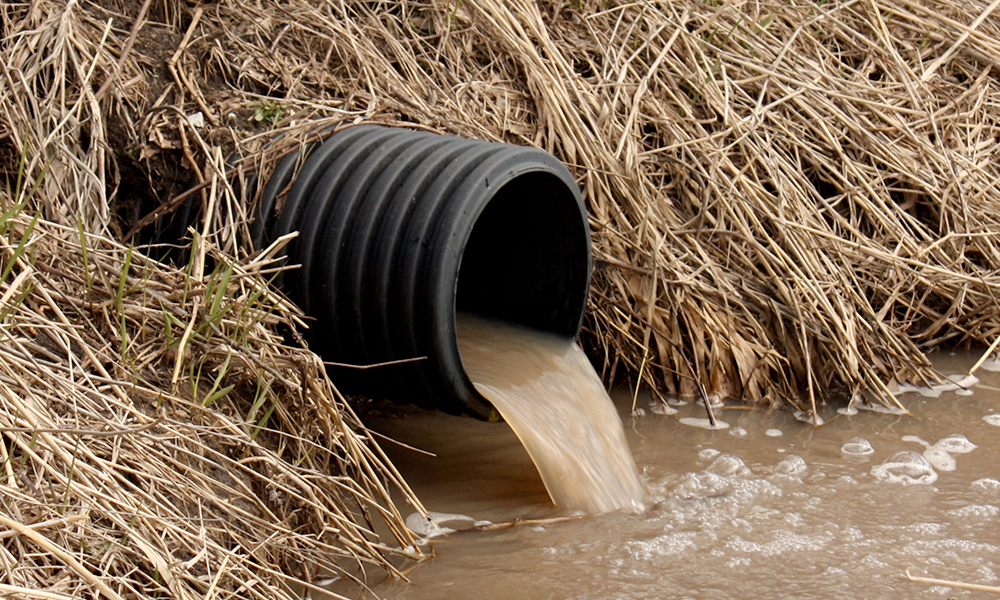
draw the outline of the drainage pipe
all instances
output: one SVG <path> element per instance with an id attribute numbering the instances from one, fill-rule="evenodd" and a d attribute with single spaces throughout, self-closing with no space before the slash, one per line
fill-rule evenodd
<path id="1" fill-rule="evenodd" d="M 463 369 L 456 338 L 456 312 L 467 311 L 570 337 L 578 336 L 586 303 L 592 262 L 588 219 L 579 189 L 566 167 L 550 154 L 537 149 L 374 125 L 360 125 L 339 130 L 301 158 L 291 154 L 282 161 L 260 194 L 258 219 L 251 228 L 258 248 L 293 230 L 300 233 L 286 249 L 289 263 L 302 266 L 284 273 L 281 285 L 313 320 L 309 341 L 327 362 L 365 365 L 415 359 L 421 360 L 364 370 L 344 369 L 335 378 L 369 394 L 380 394 L 453 413 L 470 413 L 481 418 L 494 418 L 494 409 L 476 391 Z"/>

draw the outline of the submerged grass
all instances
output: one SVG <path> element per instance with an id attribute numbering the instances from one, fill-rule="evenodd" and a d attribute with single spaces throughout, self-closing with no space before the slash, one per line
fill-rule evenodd
<path id="1" fill-rule="evenodd" d="M 325 376 L 317 357 L 293 343 L 301 316 L 269 286 L 277 247 L 255 254 L 248 249 L 252 201 L 230 185 L 232 172 L 267 175 L 281 155 L 335 124 L 374 121 L 542 147 L 574 169 L 590 210 L 597 260 L 585 341 L 605 361 L 607 377 L 642 379 L 656 394 L 712 396 L 813 412 L 831 398 L 894 404 L 897 383 L 935 379 L 925 354 L 946 344 L 991 344 L 999 338 L 1000 147 L 999 20 L 995 2 L 927 0 L 581 2 L 329 2 L 322 0 L 226 0 L 194 8 L 182 2 L 34 0 L 0 5 L 0 162 L 5 172 L 0 372 L 2 488 L 2 589 L 117 597 L 289 596 L 285 576 L 335 575 L 347 556 L 393 571 L 387 546 L 410 543 L 386 487 L 404 487 Z M 201 208 L 186 272 L 149 260 L 125 231 L 190 202 Z M 370 533 L 367 520 L 385 519 L 398 542 L 378 541 Z"/>

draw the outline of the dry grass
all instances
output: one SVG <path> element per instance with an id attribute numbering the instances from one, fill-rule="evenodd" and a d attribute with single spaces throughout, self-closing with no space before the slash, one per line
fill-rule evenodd
<path id="1" fill-rule="evenodd" d="M 246 248 L 249 208 L 223 177 L 232 150 L 247 158 L 238 168 L 265 173 L 279 154 L 326 123 L 371 120 L 538 146 L 553 152 L 575 170 L 591 211 L 597 263 L 585 342 L 606 358 L 607 377 L 640 378 L 661 394 L 703 394 L 812 411 L 828 399 L 851 398 L 893 404 L 896 383 L 935 378 L 925 353 L 942 345 L 991 343 L 1000 338 L 998 149 L 1000 2 L 934 0 L 591 2 L 325 2 L 318 0 L 225 0 L 196 9 L 178 2 L 38 0 L 0 5 L 0 154 L 12 182 L 22 155 L 30 209 L 6 221 L 2 358 L 7 480 L 4 518 L 27 530 L 4 540 L 6 585 L 73 591 L 97 574 L 122 595 L 260 594 L 280 589 L 278 571 L 344 553 L 379 562 L 383 551 L 342 508 L 355 499 L 397 522 L 381 481 L 394 478 L 307 351 L 285 346 L 278 333 L 296 314 L 268 292 L 263 277 L 270 266 Z M 166 202 L 181 191 L 168 186 L 188 178 L 207 216 L 191 273 L 178 273 L 144 259 L 111 240 L 130 225 L 126 208 L 155 192 Z M 262 388 L 275 408 L 265 429 L 254 437 L 253 398 Z M 216 379 L 232 393 L 200 406 Z M 37 205 L 43 217 L 17 249 Z M 199 111 L 207 123 L 197 128 L 184 117 Z M 324 529 L 336 515 L 341 539 Z M 137 204 L 133 219 L 154 208 Z"/>
<path id="2" fill-rule="evenodd" d="M 0 352 L 0 430 L 3 436 L 0 484 L 4 592 L 31 598 L 35 589 L 78 598 L 94 593 L 110 598 L 198 598 L 235 593 L 246 598 L 294 598 L 293 578 L 350 577 L 359 561 L 397 572 L 387 561 L 393 554 L 420 558 L 416 551 L 393 550 L 392 545 L 414 545 L 390 499 L 388 485 L 406 488 L 332 386 L 314 353 L 285 345 L 276 331 L 298 317 L 267 286 L 265 261 L 233 263 L 218 255 L 214 270 L 203 277 L 166 268 L 113 241 L 11 211 L 0 222 L 3 316 Z M 382 541 L 374 534 L 376 525 L 390 533 Z"/>
<path id="3" fill-rule="evenodd" d="M 265 278 L 268 261 L 231 262 L 217 254 L 213 271 L 198 277 L 196 260 L 190 272 L 172 270 L 110 240 L 12 211 L 9 197 L 4 197 L 7 214 L 0 222 L 3 316 L 0 350 L 0 429 L 3 435 L 0 487 L 5 592 L 31 598 L 35 589 L 81 598 L 93 592 L 111 598 L 198 598 L 235 593 L 246 598 L 294 598 L 293 578 L 351 577 L 360 561 L 397 573 L 387 560 L 394 555 L 419 558 L 418 551 L 391 548 L 414 546 L 390 498 L 388 485 L 408 490 L 330 383 L 316 355 L 284 344 L 278 331 L 298 318 L 292 308 L 271 292 Z M 389 534 L 381 541 L 374 533 L 376 527 Z"/>

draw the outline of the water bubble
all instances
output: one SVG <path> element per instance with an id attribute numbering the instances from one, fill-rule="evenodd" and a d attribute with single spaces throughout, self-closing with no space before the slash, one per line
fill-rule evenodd
<path id="1" fill-rule="evenodd" d="M 783 431 L 775 428 L 765 430 L 765 435 L 771 437 L 779 437 L 783 435 Z"/>
<path id="2" fill-rule="evenodd" d="M 871 473 L 877 480 L 892 483 L 897 483 L 905 485 L 918 484 L 928 485 L 933 483 L 937 480 L 938 476 L 928 459 L 921 455 L 911 451 L 901 451 L 886 460 L 883 464 L 872 467 Z"/>
<path id="3" fill-rule="evenodd" d="M 988 424 L 996 426 L 1000 426 L 1000 413 L 996 414 L 992 414 L 984 416 L 983 419 Z"/>
<path id="4" fill-rule="evenodd" d="M 806 461 L 801 457 L 797 455 L 789 455 L 776 465 L 775 470 L 778 473 L 793 476 L 799 475 L 807 471 L 808 467 Z"/>
<path id="5" fill-rule="evenodd" d="M 710 460 L 720 455 L 720 451 L 712 448 L 708 448 L 699 452 L 698 457 L 703 460 Z"/>
<path id="6" fill-rule="evenodd" d="M 1000 491 L 1000 481 L 993 478 L 983 478 L 972 482 L 971 487 L 978 491 L 987 491 L 996 492 Z"/>
<path id="7" fill-rule="evenodd" d="M 929 447 L 923 452 L 923 456 L 928 460 L 933 467 L 941 471 L 954 471 L 956 468 L 956 462 L 953 456 L 945 450 L 935 445 Z"/>
<path id="8" fill-rule="evenodd" d="M 743 437 L 747 436 L 748 432 L 744 428 L 740 427 L 734 427 L 730 432 L 731 435 L 738 437 Z"/>
<path id="9" fill-rule="evenodd" d="M 727 495 L 732 492 L 732 485 L 723 475 L 707 471 L 695 473 L 688 473 L 682 476 L 673 490 L 675 496 L 683 500 L 695 500 L 719 497 Z"/>
<path id="10" fill-rule="evenodd" d="M 649 406 L 651 412 L 658 415 L 672 415 L 677 414 L 678 410 L 661 401 L 650 401 Z"/>
<path id="11" fill-rule="evenodd" d="M 677 420 L 682 424 L 705 429 L 725 429 L 729 428 L 729 424 L 727 422 L 716 419 L 714 428 L 709 418 L 684 417 Z"/>
<path id="12" fill-rule="evenodd" d="M 945 451 L 952 454 L 963 454 L 971 452 L 978 447 L 967 439 L 964 435 L 958 434 L 952 434 L 938 441 L 934 446 L 940 448 Z"/>
<path id="13" fill-rule="evenodd" d="M 708 466 L 707 471 L 723 476 L 727 476 L 749 471 L 743 460 L 736 456 L 729 454 L 720 455 Z"/>
<path id="14" fill-rule="evenodd" d="M 844 454 L 856 456 L 866 456 L 874 453 L 874 449 L 869 441 L 863 438 L 855 437 L 842 445 L 841 450 Z"/>
<path id="15" fill-rule="evenodd" d="M 983 505 L 971 504 L 963 507 L 946 511 L 949 515 L 962 518 L 987 518 L 991 519 L 1000 515 L 1000 508 L 993 505 Z"/>

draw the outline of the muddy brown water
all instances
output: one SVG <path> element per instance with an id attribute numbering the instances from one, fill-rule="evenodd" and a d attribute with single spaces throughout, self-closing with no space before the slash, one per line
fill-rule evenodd
<path id="1" fill-rule="evenodd" d="M 787 412 L 726 407 L 716 412 L 729 428 L 711 431 L 697 426 L 705 408 L 690 403 L 660 407 L 640 393 L 637 414 L 631 414 L 632 393 L 622 389 L 612 395 L 644 487 L 644 508 L 571 518 L 578 513 L 555 507 L 527 452 L 509 426 L 432 413 L 369 422 L 376 431 L 435 454 L 431 456 L 388 443 L 384 448 L 438 522 L 427 524 L 415 513 L 410 521 L 434 557 L 409 571 L 410 582 L 373 578 L 365 597 L 409 599 L 598 599 L 977 598 L 998 596 L 947 585 L 909 581 L 905 574 L 989 586 L 1000 586 L 1000 372 L 982 369 L 960 387 L 911 390 L 898 396 L 910 415 L 863 411 L 848 416 L 826 407 L 823 426 L 815 429 Z M 961 354 L 937 356 L 936 364 L 943 373 L 965 373 L 979 356 Z M 363 594 L 359 589 L 335 581 L 330 589 L 353 598 Z M 521 524 L 489 530 L 490 525 L 515 521 Z M 1000 369 L 996 360 L 984 366 Z"/>
<path id="2" fill-rule="evenodd" d="M 572 340 L 469 315 L 459 315 L 457 336 L 464 368 L 479 393 L 490 401 L 520 440 L 534 463 L 553 502 L 559 508 L 597 514 L 618 510 L 637 511 L 643 508 L 643 488 L 618 415 L 600 379 L 582 350 Z"/>

